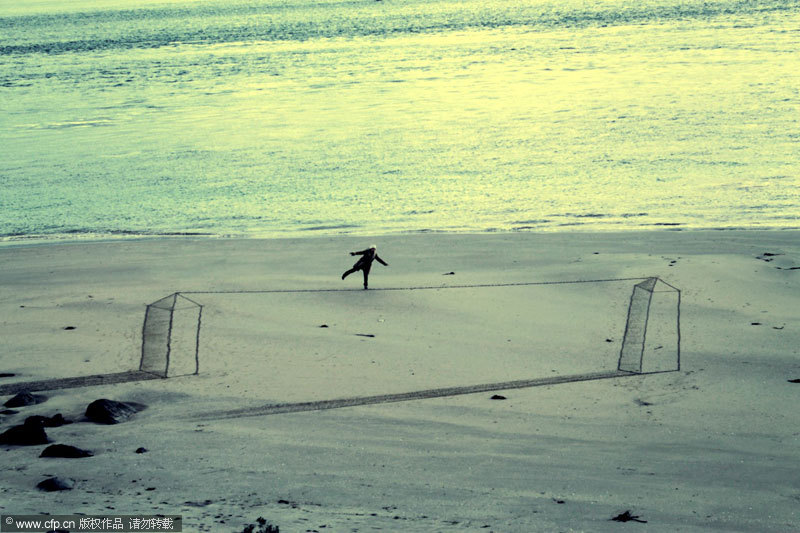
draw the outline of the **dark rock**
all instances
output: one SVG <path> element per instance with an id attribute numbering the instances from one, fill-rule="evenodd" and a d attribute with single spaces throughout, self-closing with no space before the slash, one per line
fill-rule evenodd
<path id="1" fill-rule="evenodd" d="M 494 400 L 506 400 L 507 398 L 505 396 L 496 394 L 489 399 Z"/>
<path id="2" fill-rule="evenodd" d="M 185 501 L 184 504 L 185 505 L 193 507 L 205 507 L 214 503 L 213 500 L 207 499 L 203 501 Z"/>
<path id="3" fill-rule="evenodd" d="M 147 449 L 143 447 L 140 447 L 136 449 L 135 453 L 140 454 L 149 452 L 148 451 Z"/>
<path id="4" fill-rule="evenodd" d="M 46 479 L 37 484 L 37 488 L 43 491 L 51 492 L 65 490 L 72 490 L 75 484 L 74 480 L 67 478 L 52 477 L 47 479 Z"/>
<path id="5" fill-rule="evenodd" d="M 443 275 L 455 275 L 455 272 L 451 271 L 451 272 L 444 273 Z"/>
<path id="6" fill-rule="evenodd" d="M 323 324 L 318 327 L 320 328 L 326 328 L 330 327 L 326 324 Z"/>
<path id="7" fill-rule="evenodd" d="M 372 338 L 376 337 L 375 336 L 374 334 L 366 334 L 358 333 L 354 335 L 358 336 Z"/>
<path id="8" fill-rule="evenodd" d="M 66 330 L 74 330 L 77 328 L 74 326 L 67 326 L 62 329 Z"/>
<path id="9" fill-rule="evenodd" d="M 647 523 L 647 521 L 639 519 L 639 516 L 631 514 L 629 510 L 626 510 L 625 512 L 610 519 L 611 521 L 625 522 L 632 521 L 642 523 Z"/>
<path id="10" fill-rule="evenodd" d="M 790 379 L 792 380 L 788 380 L 788 382 L 793 383 L 800 383 L 800 379 Z"/>
<path id="11" fill-rule="evenodd" d="M 94 456 L 91 451 L 78 448 L 74 446 L 61 444 L 55 444 L 49 446 L 42 451 L 40 457 L 76 458 L 81 458 Z"/>
<path id="12" fill-rule="evenodd" d="M 0 374 L 0 378 L 4 378 L 16 376 L 15 375 L 14 373 L 9 373 L 3 372 L 1 373 Z"/>
<path id="13" fill-rule="evenodd" d="M 38 427 L 45 427 L 45 420 L 48 420 L 48 418 L 44 416 L 38 415 L 34 415 L 26 418 L 23 424 L 27 426 Z"/>
<path id="14" fill-rule="evenodd" d="M 29 423 L 24 424 L 11 427 L 0 435 L 0 444 L 14 445 L 19 446 L 35 445 L 46 444 L 50 442 L 42 425 L 35 422 Z"/>
<path id="15" fill-rule="evenodd" d="M 72 421 L 64 418 L 60 413 L 57 413 L 51 417 L 44 422 L 45 427 L 58 427 L 72 423 Z"/>
<path id="16" fill-rule="evenodd" d="M 11 409 L 5 409 L 1 411 L 0 410 L 0 414 L 8 416 L 12 415 L 20 413 L 19 412 L 19 411 Z"/>
<path id="17" fill-rule="evenodd" d="M 121 402 L 105 399 L 98 399 L 91 403 L 87 408 L 85 415 L 93 422 L 105 424 L 115 424 L 123 422 L 127 420 L 136 413 L 146 408 L 144 405 L 132 402 Z"/>
<path id="18" fill-rule="evenodd" d="M 52 417 L 48 417 L 40 415 L 34 415 L 26 418 L 25 424 L 35 424 L 44 427 L 59 427 L 73 422 L 65 419 L 62 414 L 58 413 Z"/>
<path id="19" fill-rule="evenodd" d="M 47 397 L 42 395 L 37 395 L 26 392 L 21 392 L 16 395 L 4 403 L 4 407 L 20 407 L 38 404 L 46 401 Z"/>
<path id="20" fill-rule="evenodd" d="M 241 533 L 280 533 L 279 527 L 272 524 L 262 517 L 258 517 L 255 524 L 251 523 L 244 528 Z"/>

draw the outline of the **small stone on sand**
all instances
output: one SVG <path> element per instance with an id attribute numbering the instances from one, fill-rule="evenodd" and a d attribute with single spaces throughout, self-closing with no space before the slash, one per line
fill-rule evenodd
<path id="1" fill-rule="evenodd" d="M 39 457 L 75 458 L 81 458 L 90 457 L 94 455 L 91 451 L 82 449 L 74 446 L 62 444 L 53 444 L 43 450 Z"/>
<path id="2" fill-rule="evenodd" d="M 59 413 L 50 417 L 39 415 L 34 415 L 26 418 L 25 423 L 28 424 L 37 424 L 43 427 L 59 427 L 73 422 L 68 420 L 67 420 Z"/>
<path id="3" fill-rule="evenodd" d="M 74 480 L 67 478 L 52 477 L 47 479 L 46 479 L 37 484 L 37 488 L 43 491 L 49 492 L 67 490 L 72 490 L 75 484 Z"/>
<path id="4" fill-rule="evenodd" d="M 131 402 L 122 402 L 106 399 L 98 399 L 91 403 L 86 410 L 86 416 L 93 422 L 104 424 L 117 424 L 126 421 L 136 413 L 146 408 L 144 405 Z"/>
<path id="5" fill-rule="evenodd" d="M 37 395 L 24 391 L 19 393 L 4 403 L 4 406 L 9 407 L 20 407 L 38 404 L 46 401 L 47 397 L 43 395 Z"/>
<path id="6" fill-rule="evenodd" d="M 26 423 L 24 424 L 11 427 L 0 435 L 0 444 L 23 446 L 46 444 L 50 442 L 44 429 L 40 423 Z"/>
<path id="7" fill-rule="evenodd" d="M 631 514 L 629 510 L 626 510 L 625 512 L 618 515 L 610 519 L 611 521 L 625 522 L 632 521 L 642 523 L 647 523 L 647 521 L 639 519 L 639 516 Z"/>

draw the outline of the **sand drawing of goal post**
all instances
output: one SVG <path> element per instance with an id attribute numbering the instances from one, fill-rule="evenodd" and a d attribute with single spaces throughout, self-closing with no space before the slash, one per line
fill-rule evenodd
<path id="1" fill-rule="evenodd" d="M 195 375 L 199 373 L 199 338 L 203 306 L 179 293 L 174 293 L 151 304 L 147 305 L 142 333 L 141 359 L 138 370 L 128 370 L 112 373 L 88 375 L 12 383 L 0 386 L 0 395 L 15 394 L 25 391 L 30 392 L 107 385 L 188 375 Z"/>
<path id="2" fill-rule="evenodd" d="M 617 368 L 601 374 L 586 375 L 583 380 L 613 377 L 634 374 L 645 374 L 680 370 L 680 290 L 656 277 L 631 279 L 636 282 L 631 295 Z M 164 378 L 199 374 L 200 335 L 203 305 L 177 291 L 147 306 L 143 328 L 140 371 Z M 439 286 L 384 289 L 374 290 L 414 290 L 460 288 L 462 286 Z M 538 282 L 501 285 L 549 285 L 561 283 L 585 283 L 572 281 L 568 282 Z M 314 292 L 308 289 L 294 291 L 234 291 L 231 293 Z M 542 384 L 543 380 L 532 375 L 532 379 L 519 381 L 517 386 L 522 387 L 525 383 Z M 552 382 L 581 381 L 581 375 L 568 380 L 565 376 L 560 376 Z M 497 383 L 498 390 L 510 383 Z M 203 292 L 192 291 L 192 296 Z M 602 281 L 626 281 L 622 280 L 597 280 Z M 493 384 L 484 384 L 483 389 Z"/>
<path id="3" fill-rule="evenodd" d="M 639 374 L 680 370 L 680 290 L 658 278 L 648 278 L 634 286 L 629 305 L 626 326 L 617 370 Z"/>
<path id="4" fill-rule="evenodd" d="M 174 293 L 157 301 L 147 305 L 143 327 L 140 371 L 164 378 L 186 375 L 195 375 L 199 373 L 199 345 L 203 306 L 179 293 Z"/>

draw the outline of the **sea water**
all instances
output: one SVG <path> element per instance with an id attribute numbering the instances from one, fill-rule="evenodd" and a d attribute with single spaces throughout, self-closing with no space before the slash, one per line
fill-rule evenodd
<path id="1" fill-rule="evenodd" d="M 445 231 L 449 232 L 800 227 L 800 4 L 795 0 L 342 0 L 70 0 L 0 0 L 0 240 L 164 234 L 279 236 Z"/>

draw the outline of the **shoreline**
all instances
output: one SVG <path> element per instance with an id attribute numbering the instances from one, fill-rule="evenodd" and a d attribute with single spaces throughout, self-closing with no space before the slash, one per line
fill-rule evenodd
<path id="1" fill-rule="evenodd" d="M 0 237 L 0 249 L 21 246 L 32 246 L 58 244 L 78 244 L 173 240 L 241 241 L 252 240 L 266 241 L 271 240 L 280 241 L 312 239 L 348 238 L 359 239 L 431 235 L 473 236 L 496 235 L 607 235 L 683 233 L 716 233 L 735 232 L 758 233 L 800 232 L 800 226 L 746 227 L 735 226 L 725 227 L 691 228 L 679 227 L 666 224 L 650 228 L 635 227 L 620 229 L 555 228 L 551 230 L 544 229 L 532 230 L 499 230 L 489 229 L 481 231 L 458 231 L 426 229 L 389 232 L 335 233 L 310 232 L 304 234 L 302 229 L 291 232 L 260 234 L 222 234 L 198 232 L 140 233 L 131 232 L 74 234 L 70 233 L 47 235 L 38 234 Z"/>

